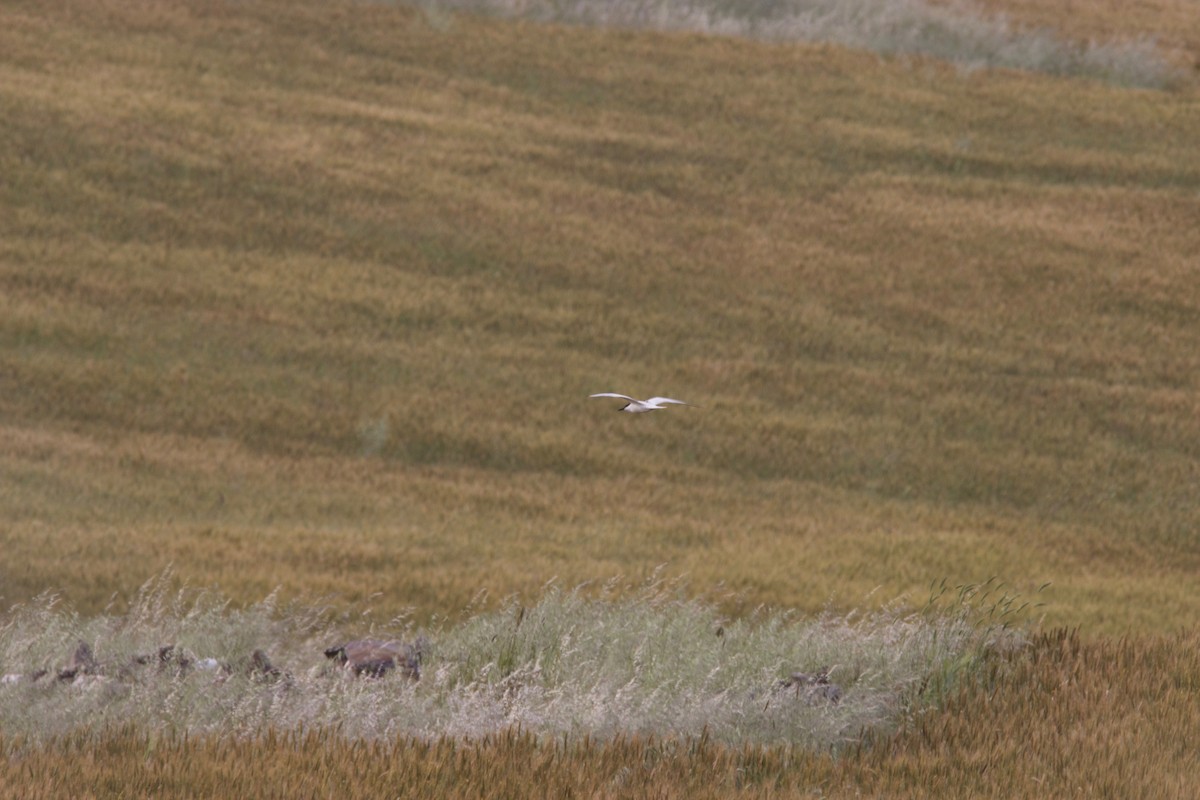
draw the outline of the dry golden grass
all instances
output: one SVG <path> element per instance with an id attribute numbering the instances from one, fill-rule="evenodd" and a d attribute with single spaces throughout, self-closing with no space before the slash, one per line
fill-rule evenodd
<path id="1" fill-rule="evenodd" d="M 1196 398 L 1200 162 L 1194 89 L 1149 93 L 1021 74 L 958 75 L 933 64 L 894 64 L 845 50 L 479 22 L 380 7 L 252 4 L 238 8 L 151 0 L 81 8 L 70 2 L 7 5 L 3 30 L 3 236 L 0 242 L 0 465 L 7 490 L 0 591 L 10 603 L 54 586 L 86 613 L 174 563 L 180 576 L 251 602 L 275 587 L 433 614 L 457 610 L 484 588 L 494 597 L 622 574 L 635 580 L 664 562 L 702 593 L 730 593 L 732 611 L 765 602 L 811 609 L 922 597 L 931 581 L 976 582 L 996 573 L 1026 594 L 1048 581 L 1046 620 L 1100 631 L 1173 627 L 1197 616 Z M 587 393 L 608 389 L 679 394 L 702 407 L 641 418 L 618 417 Z"/>
<path id="2" fill-rule="evenodd" d="M 483 589 L 491 598 L 624 574 L 635 582 L 661 564 L 733 613 L 763 603 L 809 610 L 924 599 L 931 581 L 978 582 L 994 574 L 1043 604 L 1047 624 L 1080 626 L 1084 637 L 1054 635 L 895 738 L 836 761 L 805 753 L 638 741 L 538 745 L 517 733 L 478 744 L 342 743 L 329 731 L 287 740 L 162 742 L 132 730 L 31 750 L 7 740 L 0 786 L 23 797 L 225 795 L 386 794 L 600 796 L 772 796 L 819 789 L 829 796 L 1186 796 L 1199 777 L 1185 748 L 1196 728 L 1196 633 L 1200 560 L 1200 384 L 1200 110 L 1194 82 L 1148 92 L 1012 72 L 962 74 L 929 61 L 896 62 L 834 48 L 496 23 L 364 4 L 39 0 L 0 7 L 0 431 L 0 594 L 8 605 L 55 587 L 87 615 L 171 565 L 184 580 L 251 602 L 273 589 L 428 617 L 456 613 Z M 1075 36 L 1159 34 L 1169 47 L 1195 54 L 1200 22 L 1185 3 L 1033 5 L 996 1 L 1022 22 L 1055 24 Z M 633 419 L 585 396 L 601 390 L 671 393 L 701 406 Z"/>

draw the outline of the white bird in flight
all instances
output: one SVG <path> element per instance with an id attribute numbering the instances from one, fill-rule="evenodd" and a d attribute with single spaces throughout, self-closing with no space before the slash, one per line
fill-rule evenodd
<path id="1" fill-rule="evenodd" d="M 667 404 L 686 405 L 692 405 L 683 401 L 665 397 L 653 397 L 646 400 L 640 400 L 621 394 L 607 392 L 589 395 L 590 398 L 605 397 L 611 397 L 626 400 L 627 404 L 618 410 L 630 413 L 643 413 L 663 409 Z"/>

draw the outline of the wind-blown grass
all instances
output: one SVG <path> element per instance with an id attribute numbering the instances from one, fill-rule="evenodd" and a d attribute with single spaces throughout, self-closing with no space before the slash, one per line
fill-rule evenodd
<path id="1" fill-rule="evenodd" d="M 1024 29 L 1013 25 L 1002 15 L 989 15 L 969 2 L 938 6 L 922 0 L 756 0 L 747 3 L 724 0 L 435 0 L 424 0 L 425 8 L 469 10 L 576 24 L 696 32 L 782 41 L 829 42 L 884 54 L 930 56 L 969 68 L 1013 68 L 1057 75 L 1095 78 L 1121 85 L 1158 88 L 1168 82 L 1176 72 L 1157 50 L 1154 39 L 1142 37 L 1119 41 L 1070 42 L 1048 29 Z"/>
<path id="2" fill-rule="evenodd" d="M 1200 454 L 1196 104 L 1193 91 L 1142 92 L 1001 70 L 960 79 L 933 62 L 918 69 L 851 50 L 510 22 L 326 1 L 14 0 L 0 10 L 0 595 L 25 607 L 0 619 L 0 671 L 58 668 L 84 637 L 109 666 L 171 642 L 232 671 L 99 676 L 1 685 L 0 797 L 609 797 L 726 797 L 756 784 L 765 796 L 1188 797 L 1195 795 L 1198 665 L 1196 456 Z M 695 729 L 648 689 L 744 702 L 746 715 L 821 708 L 771 692 L 783 674 L 828 665 L 845 691 L 839 714 L 882 696 L 885 736 L 832 757 L 800 745 L 730 747 L 709 737 L 545 740 L 574 721 L 554 692 L 616 670 L 607 701 L 644 730 Z M 1079 626 L 1083 635 L 1041 635 L 1007 659 L 973 645 L 910 676 L 930 617 L 844 616 L 869 598 L 917 597 L 934 575 L 966 582 L 999 571 L 1028 587 L 1055 581 L 1047 624 Z M 365 626 L 358 619 L 256 600 L 278 585 L 281 598 L 330 594 L 426 625 L 431 643 L 421 683 L 349 681 L 319 650 Z M 732 586 L 729 621 L 668 596 L 657 606 L 559 592 L 560 612 L 485 602 L 461 625 L 429 623 L 479 590 L 531 599 L 554 574 L 567 585 L 667 565 L 700 591 Z M 1194 14 L 1141 26 L 1125 8 L 1077 26 L 1093 10 L 1047 6 L 1037 19 L 1080 38 L 1143 31 L 1194 42 Z M 635 421 L 586 404 L 589 391 L 678 392 L 704 409 Z M 237 606 L 170 593 L 104 608 L 172 561 L 192 585 L 219 585 Z M 803 629 L 849 631 L 910 661 L 855 662 L 856 649 L 799 648 Z M 485 730 L 519 713 L 561 724 L 464 743 L 458 734 L 429 738 L 453 718 Z M 701 628 L 688 654 L 720 667 L 664 678 L 683 654 L 647 645 L 637 662 L 611 664 L 654 630 L 674 647 Z M 292 678 L 254 680 L 245 670 L 251 648 L 263 648 Z M 758 604 L 844 614 L 811 619 L 751 613 Z M 57 586 L 79 614 L 31 597 Z M 384 736 L 398 708 L 414 734 Z M 770 653 L 748 647 L 776 619 Z M 415 635 L 402 619 L 374 633 Z"/>
<path id="3" fill-rule="evenodd" d="M 33 798 L 96 796 L 285 798 L 336 795 L 341 798 L 492 798 L 633 797 L 682 798 L 877 797 L 900 798 L 955 797 L 988 798 L 1103 797 L 1191 798 L 1200 775 L 1193 742 L 1200 705 L 1200 629 L 1182 634 L 1087 641 L 1065 630 L 1034 635 L 1023 649 L 989 659 L 943 698 L 940 709 L 914 714 L 896 732 L 868 737 L 864 746 L 844 748 L 838 756 L 793 745 L 728 747 L 703 734 L 685 739 L 621 736 L 603 742 L 585 737 L 545 739 L 516 729 L 467 743 L 455 737 L 350 738 L 337 728 L 273 731 L 245 738 L 225 735 L 187 736 L 122 724 L 99 735 L 86 728 L 36 744 L 23 737 L 0 732 L 0 797 Z"/>
<path id="4" fill-rule="evenodd" d="M 729 585 L 746 611 L 760 604 L 813 611 L 920 594 L 934 577 L 969 583 L 991 574 L 1055 589 L 1046 621 L 1096 631 L 1171 630 L 1200 616 L 1200 598 L 1188 589 L 1200 564 L 1194 464 L 1200 453 L 1200 369 L 1197 105 L 1189 92 L 1137 92 L 1007 71 L 959 79 L 937 64 L 916 70 L 844 48 L 767 45 L 746 39 L 669 35 L 454 16 L 443 29 L 412 8 L 272 0 L 210 8 L 206 3 L 60 0 L 6 4 L 0 31 L 0 507 L 0 597 L 22 603 L 53 586 L 88 615 L 174 562 L 184 579 L 249 604 L 279 586 L 281 598 L 325 595 L 436 614 L 462 607 L 476 591 L 531 597 L 554 575 L 568 585 L 667 566 L 702 591 Z M 675 394 L 702 406 L 687 413 L 624 419 L 586 395 L 612 390 Z"/>
<path id="5" fill-rule="evenodd" d="M 538 603 L 527 608 L 514 604 L 432 631 L 419 682 L 399 675 L 354 679 L 323 656 L 324 648 L 341 640 L 346 620 L 321 609 L 277 608 L 273 599 L 236 611 L 209 593 L 168 593 L 166 579 L 148 584 L 127 614 L 83 618 L 46 599 L 10 611 L 0 633 L 0 669 L 11 676 L 0 688 L 0 734 L 38 740 L 124 724 L 171 735 L 249 735 L 329 726 L 352 738 L 406 737 L 475 739 L 517 728 L 543 737 L 604 739 L 632 735 L 666 738 L 704 735 L 728 744 L 787 743 L 820 750 L 837 750 L 870 731 L 890 731 L 911 708 L 929 703 L 948 684 L 969 671 L 989 648 L 1019 640 L 1000 627 L 976 626 L 967 612 L 911 614 L 888 611 L 864 615 L 804 617 L 765 611 L 751 619 L 723 620 L 713 608 L 653 583 L 624 597 L 549 589 Z M 135 664 L 135 658 L 171 643 L 194 664 L 213 658 L 226 667 L 206 670 Z M 89 643 L 102 667 L 94 674 L 61 681 L 55 674 L 80 641 Z M 793 673 L 824 671 L 841 691 L 838 699 L 782 683 Z M 274 678 L 247 672 L 253 649 L 264 649 L 283 674 Z M 374 635 L 413 636 L 399 620 Z"/>

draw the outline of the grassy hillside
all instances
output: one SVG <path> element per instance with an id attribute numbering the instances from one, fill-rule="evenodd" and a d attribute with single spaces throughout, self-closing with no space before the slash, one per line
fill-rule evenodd
<path id="1" fill-rule="evenodd" d="M 5 489 L 0 593 L 12 603 L 54 586 L 87 613 L 173 564 L 183 579 L 253 602 L 274 588 L 429 615 L 456 611 L 483 589 L 493 597 L 621 575 L 637 580 L 661 564 L 736 611 L 765 603 L 811 609 L 923 598 L 931 581 L 975 582 L 997 574 L 1025 594 L 1048 582 L 1046 620 L 1100 631 L 1177 628 L 1197 615 L 1200 314 L 1200 152 L 1195 88 L 1141 92 L 1021 73 L 960 74 L 934 63 L 895 63 L 841 49 L 491 22 L 370 5 L 154 3 L 11 3 L 2 11 L 0 105 L 0 465 Z M 680 396 L 699 406 L 632 418 L 586 395 L 605 390 Z"/>
<path id="2" fill-rule="evenodd" d="M 303 695 L 199 677 L 104 683 L 125 706 L 75 685 L 15 681 L 0 687 L 0 796 L 396 794 L 587 795 L 746 796 L 1188 796 L 1200 778 L 1186 748 L 1197 728 L 1200 531 L 1200 97 L 1193 72 L 1152 91 L 1019 71 L 965 71 L 928 58 L 895 59 L 834 47 L 488 20 L 376 3 L 18 0 L 0 6 L 0 673 L 57 667 L 77 637 L 122 658 L 166 642 L 237 658 L 269 644 Z M 864 621 L 842 650 L 821 651 L 808 632 L 836 635 L 881 608 L 921 607 L 934 585 L 981 584 L 995 574 L 1046 623 L 1027 648 L 954 651 L 943 638 L 909 651 Z M 883 722 L 862 747 L 830 716 L 839 754 L 700 730 L 691 706 L 729 701 L 735 734 L 759 711 L 740 691 L 804 659 L 833 666 L 852 711 Z M 561 680 L 594 676 L 596 707 L 645 712 L 640 731 L 582 727 L 560 740 L 507 730 L 471 744 L 398 724 L 423 703 L 453 720 L 455 680 L 486 684 L 478 710 L 490 725 L 531 685 L 531 720 L 577 697 L 541 672 L 558 653 Z M 421 684 L 339 682 L 321 670 L 312 618 L 271 615 L 292 597 L 323 598 L 343 631 L 443 631 Z M 988 0 L 1020 24 L 1051 24 L 1077 40 L 1161 37 L 1171 62 L 1192 69 L 1200 22 L 1186 0 L 1052 6 Z M 614 578 L 679 580 L 686 601 L 645 614 L 613 594 L 615 617 L 564 612 L 557 627 L 519 629 L 526 609 L 582 582 L 581 608 Z M 170 566 L 182 581 L 213 590 L 215 611 L 143 618 L 125 598 Z M 633 417 L 588 394 L 673 395 L 697 405 Z M 938 707 L 908 703 L 944 671 L 963 673 Z M 630 649 L 628 691 L 595 669 Z M 906 670 L 873 667 L 864 654 L 893 655 Z"/>

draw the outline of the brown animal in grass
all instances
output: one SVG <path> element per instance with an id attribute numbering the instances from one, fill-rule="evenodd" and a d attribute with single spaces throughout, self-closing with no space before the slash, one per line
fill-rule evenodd
<path id="1" fill-rule="evenodd" d="M 100 672 L 100 668 L 91 648 L 86 642 L 80 641 L 67 665 L 57 673 L 57 678 L 61 681 L 73 681 L 79 676 L 96 674 Z"/>
<path id="2" fill-rule="evenodd" d="M 842 690 L 840 686 L 830 682 L 829 676 L 830 668 L 826 667 L 812 673 L 795 672 L 786 679 L 780 681 L 780 688 L 794 688 L 797 697 L 803 696 L 811 703 L 821 700 L 834 704 L 839 703 L 842 697 Z"/>
<path id="3" fill-rule="evenodd" d="M 419 680 L 423 641 L 419 640 L 412 645 L 393 640 L 364 639 L 351 641 L 344 644 L 331 647 L 323 651 L 326 657 L 336 661 L 357 676 L 380 677 L 395 669 L 410 679 Z"/>

